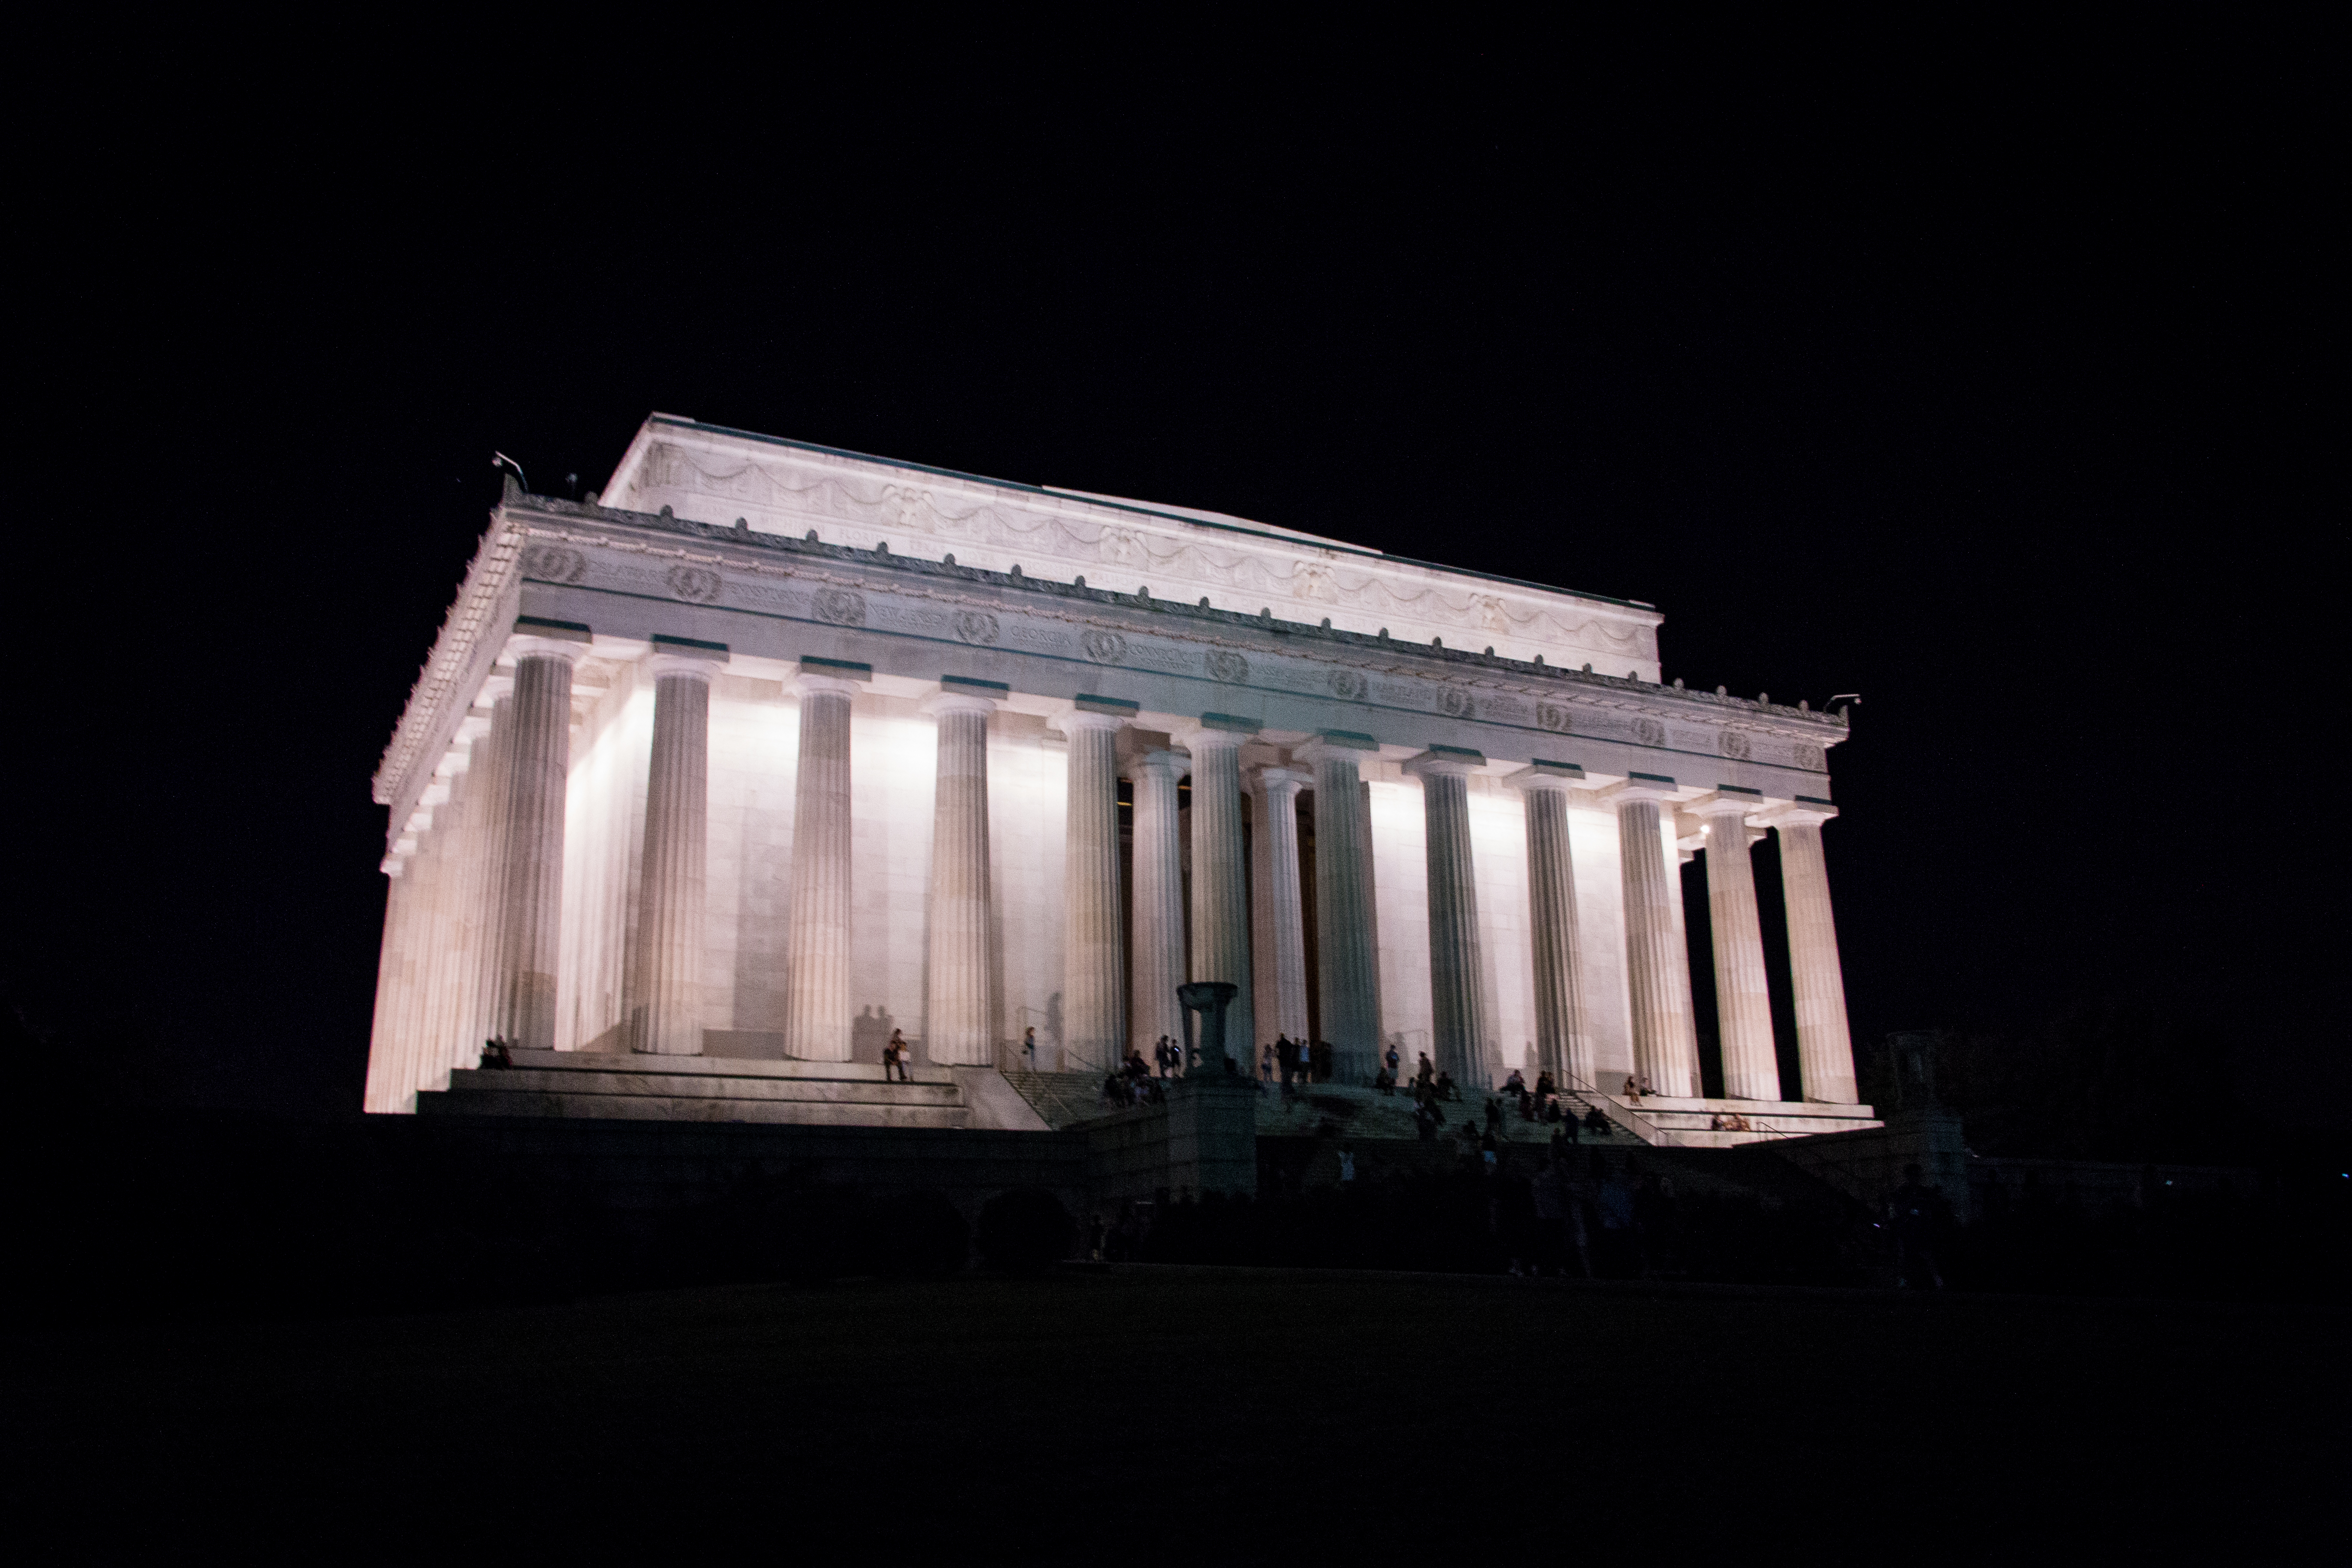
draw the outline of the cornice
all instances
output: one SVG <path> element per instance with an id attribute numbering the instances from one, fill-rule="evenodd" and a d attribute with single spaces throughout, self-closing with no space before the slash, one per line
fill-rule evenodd
<path id="1" fill-rule="evenodd" d="M 1241 655 L 1269 654 L 1329 667 L 1335 696 L 1362 701 L 1372 678 L 1443 681 L 1465 692 L 1465 717 L 1482 692 L 1533 702 L 1540 728 L 1570 732 L 1569 702 L 1621 715 L 1633 721 L 1637 744 L 1663 745 L 1668 722 L 1702 723 L 1724 734 L 1747 733 L 1826 750 L 1847 737 L 1848 725 L 1839 717 L 1577 669 L 1212 607 L 909 555 L 688 520 L 524 494 L 509 486 L 436 641 L 376 775 L 375 799 L 391 805 L 442 718 L 471 665 L 497 605 L 523 577 L 517 562 L 526 545 L 579 545 L 672 559 L 681 565 L 853 589 L 877 588 L 966 609 L 998 607 L 997 597 L 1017 595 L 1025 613 L 1100 633 L 1133 632 L 1137 615 L 1150 616 L 1154 634 Z M 547 581 L 568 581 L 562 562 Z M 1725 741 L 1724 754 L 1738 757 L 1738 742 Z M 1654 736 L 1641 729 L 1645 719 L 1660 727 Z"/>

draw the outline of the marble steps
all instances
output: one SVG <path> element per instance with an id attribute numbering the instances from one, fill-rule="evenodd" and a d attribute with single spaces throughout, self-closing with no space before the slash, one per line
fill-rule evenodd
<path id="1" fill-rule="evenodd" d="M 454 1070 L 447 1089 L 419 1093 L 417 1112 L 426 1115 L 792 1123 L 808 1125 L 961 1129 L 971 1125 L 971 1113 L 950 1071 L 936 1068 L 913 1071 L 912 1081 L 890 1081 L 878 1065 L 600 1053 L 517 1051 L 510 1068 Z"/>
<path id="2" fill-rule="evenodd" d="M 429 1116 L 478 1116 L 635 1121 L 774 1123 L 803 1125 L 946 1129 L 962 1129 L 970 1126 L 970 1110 L 962 1106 L 844 1103 L 817 1100 L 754 1100 L 704 1097 L 661 1097 L 643 1095 L 605 1095 L 502 1089 L 465 1089 L 454 1085 L 448 1091 L 421 1091 L 417 1097 L 417 1113 Z"/>
<path id="3" fill-rule="evenodd" d="M 1003 1071 L 1002 1076 L 1055 1130 L 1111 1113 L 1101 1099 L 1102 1074 L 1038 1071 L 1016 1069 Z"/>

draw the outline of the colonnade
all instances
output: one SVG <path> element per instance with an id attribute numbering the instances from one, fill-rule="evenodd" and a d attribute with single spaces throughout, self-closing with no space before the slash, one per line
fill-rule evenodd
<path id="1" fill-rule="evenodd" d="M 1276 1028 L 1304 1038 L 1311 983 L 1340 1077 L 1368 1080 L 1381 1057 L 1370 844 L 1360 769 L 1379 753 L 1372 736 L 1327 730 L 1290 752 L 1297 767 L 1240 767 L 1256 722 L 1211 712 L 1126 767 L 1133 784 L 1132 933 L 1122 933 L 1118 742 L 1137 705 L 1083 696 L 1054 723 L 1068 739 L 1063 1065 L 1103 1071 L 1129 1044 L 1183 1034 L 1174 991 L 1182 979 L 1231 982 L 1238 990 L 1228 1016 L 1255 1025 L 1253 983 L 1265 985 Z M 1616 816 L 1633 1062 L 1662 1095 L 1698 1095 L 1698 1059 L 1672 829 L 1677 810 L 1702 823 L 1726 1091 L 1733 1099 L 1780 1099 L 1749 847 L 1767 826 L 1780 828 L 1804 1099 L 1852 1104 L 1856 1093 L 1820 829 L 1835 809 L 1822 802 L 1779 803 L 1731 786 L 1684 802 L 1675 780 L 1639 774 L 1598 789 L 1574 766 L 1538 761 L 1507 781 L 1524 794 L 1538 1069 L 1591 1084 L 1596 1078 L 1567 811 L 1574 790 Z M 552 1049 L 572 672 L 582 641 L 520 637 L 511 692 L 499 696 L 445 808 L 454 837 L 415 857 L 394 886 L 377 1038 L 446 1041 L 457 1066 L 467 1046 L 497 1035 L 523 1048 Z M 648 661 L 654 718 L 625 1034 L 632 1049 L 666 1055 L 700 1051 L 710 680 L 728 655 L 721 646 L 657 637 Z M 872 674 L 864 665 L 803 659 L 784 980 L 784 1050 L 794 1058 L 839 1062 L 851 1057 L 851 708 Z M 948 677 L 926 709 L 939 723 L 924 1046 L 934 1063 L 982 1066 L 996 1059 L 990 899 L 987 724 L 1010 690 L 1001 684 Z M 1487 765 L 1479 752 L 1434 745 L 1405 764 L 1423 786 L 1435 1065 L 1466 1086 L 1487 1084 L 1492 1000 L 1486 996 L 1467 781 Z M 1244 787 L 1254 795 L 1267 870 L 1258 891 L 1266 973 L 1255 975 L 1242 811 Z M 1312 786 L 1317 973 L 1308 976 L 1296 803 Z M 474 970 L 394 981 L 394 954 L 478 953 Z M 394 1110 L 393 1084 L 429 1081 L 436 1073 L 372 1058 L 370 1107 Z M 1192 774 L 1189 966 L 1178 779 Z M 472 921 L 470 942 L 430 923 Z"/>

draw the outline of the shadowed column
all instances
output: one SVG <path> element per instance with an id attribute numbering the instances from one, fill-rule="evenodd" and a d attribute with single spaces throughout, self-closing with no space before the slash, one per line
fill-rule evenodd
<path id="1" fill-rule="evenodd" d="M 1756 795 L 1723 787 L 1688 809 L 1705 824 L 1706 842 L 1705 856 L 1720 1047 L 1726 1096 L 1733 1099 L 1779 1100 L 1780 1091 L 1771 1029 L 1770 1006 L 1751 861 L 1748 816 L 1763 804 Z"/>
<path id="2" fill-rule="evenodd" d="M 658 637 L 643 670 L 655 688 L 655 707 L 641 863 L 634 1002 L 629 1011 L 633 1047 L 641 1053 L 698 1056 L 702 1049 L 702 993 L 709 800 L 709 708 L 710 679 L 726 653 L 723 647 L 675 647 Z"/>
<path id="3" fill-rule="evenodd" d="M 1858 1096 L 1837 942 L 1820 826 L 1836 815 L 1836 808 L 1823 802 L 1802 801 L 1772 813 L 1771 825 L 1779 829 L 1803 1099 L 1834 1104 L 1856 1104 Z"/>
<path id="4" fill-rule="evenodd" d="M 553 1049 L 562 909 L 562 884 L 573 663 L 586 652 L 584 627 L 578 637 L 523 635 L 511 645 L 517 655 L 510 743 L 505 760 L 506 819 L 501 952 L 493 998 L 495 1031 L 520 1049 Z"/>
<path id="5" fill-rule="evenodd" d="M 1484 1062 L 1487 1019 L 1467 796 L 1467 775 L 1484 766 L 1483 754 L 1462 748 L 1433 747 L 1406 763 L 1404 771 L 1420 778 L 1423 789 L 1433 1011 L 1433 1041 L 1436 1068 L 1451 1076 L 1465 1096 L 1483 1096 L 1494 1088 Z"/>
<path id="6" fill-rule="evenodd" d="M 508 758 L 513 733 L 511 691 L 493 699 L 488 731 L 474 744 L 469 770 L 481 774 L 478 787 L 486 810 L 477 848 L 482 863 L 474 883 L 478 938 L 474 954 L 475 973 L 463 1048 L 472 1053 L 499 1033 L 506 920 L 505 891 L 509 826 L 507 807 Z M 470 1066 L 472 1058 L 461 1054 L 460 1063 Z"/>
<path id="7" fill-rule="evenodd" d="M 1249 1037 L 1254 1022 L 1246 879 L 1241 815 L 1240 747 L 1258 727 L 1254 721 L 1209 713 L 1181 737 L 1192 757 L 1191 804 L 1192 840 L 1192 945 L 1191 969 L 1193 981 L 1231 983 L 1237 990 L 1226 1015 L 1230 1030 L 1223 1047 L 1238 1060 L 1255 1059 L 1256 1046 Z"/>
<path id="8" fill-rule="evenodd" d="M 1674 780 L 1637 774 L 1611 793 L 1618 821 L 1631 1019 L 1636 1068 L 1660 1094 L 1689 1098 L 1698 1093 L 1696 1039 L 1685 944 L 1675 920 L 1668 879 L 1678 876 L 1678 866 L 1669 861 L 1662 830 L 1661 809 L 1670 810 L 1676 788 Z M 1622 1086 L 1606 1084 L 1596 1087 L 1613 1094 Z"/>
<path id="9" fill-rule="evenodd" d="M 1293 758 L 1314 768 L 1315 857 L 1318 931 L 1318 983 L 1322 1031 L 1333 1048 L 1335 1071 L 1342 1082 L 1368 1083 L 1377 1070 L 1381 1047 L 1369 846 L 1360 798 L 1360 762 L 1378 757 L 1377 743 L 1370 735 L 1328 730 L 1309 744 L 1293 749 Z"/>
<path id="10" fill-rule="evenodd" d="M 1165 1037 L 1181 1042 L 1187 1024 L 1176 991 L 1185 982 L 1184 944 L 1178 779 L 1189 765 L 1189 758 L 1181 752 L 1157 751 L 1146 754 L 1133 763 L 1134 877 L 1130 1038 L 1139 1043 Z"/>
<path id="11" fill-rule="evenodd" d="M 785 1050 L 798 1060 L 846 1061 L 851 1058 L 851 704 L 859 685 L 871 679 L 869 667 L 803 658 L 795 688 L 801 701 L 787 942 Z"/>
<path id="12" fill-rule="evenodd" d="M 1304 941 L 1304 914 L 1297 819 L 1298 794 L 1311 780 L 1304 772 L 1264 766 L 1254 771 L 1253 782 L 1256 788 L 1256 833 L 1252 851 L 1265 868 L 1265 906 L 1258 910 L 1256 923 L 1265 931 L 1272 972 L 1260 976 L 1261 994 L 1270 1003 L 1273 1031 L 1297 1041 L 1307 1038 L 1309 1030 Z"/>
<path id="13" fill-rule="evenodd" d="M 1538 1068 L 1590 1084 L 1596 1082 L 1586 1026 L 1573 867 L 1567 812 L 1568 790 L 1584 776 L 1580 766 L 1538 761 L 1510 780 L 1524 795 Z"/>
<path id="14" fill-rule="evenodd" d="M 925 1051 L 935 1065 L 977 1066 L 993 1062 L 993 1014 L 991 963 L 990 848 L 988 816 L 988 721 L 1006 686 L 950 677 L 925 707 L 937 720 L 938 742 L 929 934 Z"/>
<path id="15" fill-rule="evenodd" d="M 1081 695 L 1076 710 L 1053 721 L 1067 739 L 1064 1026 L 1065 1067 L 1074 1059 L 1094 1072 L 1108 1072 L 1119 1064 L 1127 1043 L 1118 843 L 1117 735 L 1135 709 L 1134 704 Z"/>

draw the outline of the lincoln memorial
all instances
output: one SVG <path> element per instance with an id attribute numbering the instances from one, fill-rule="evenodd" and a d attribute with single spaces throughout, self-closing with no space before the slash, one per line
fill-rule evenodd
<path id="1" fill-rule="evenodd" d="M 1664 681 L 1653 605 L 1437 566 L 1234 516 L 969 476 L 654 415 L 602 490 L 568 502 L 508 485 L 376 773 L 391 879 L 364 1105 L 411 1113 L 494 1078 L 510 1112 L 1024 1126 L 1008 1081 L 1105 1070 L 1185 1028 L 1176 989 L 1189 980 L 1231 983 L 1228 1049 L 1248 1072 L 1276 1036 L 1329 1041 L 1336 1084 L 1367 1084 L 1391 1047 L 1410 1074 L 1422 1052 L 1470 1091 L 1546 1071 L 1657 1141 L 1738 1142 L 1709 1128 L 1730 1107 L 1760 1136 L 1861 1125 L 1824 850 L 1829 750 L 1848 734 L 1843 716 Z M 1793 1079 L 1777 1065 L 1751 846 L 1778 833 L 1799 1056 Z M 1715 994 L 1723 1096 L 1703 1099 L 1693 983 Z M 1712 973 L 1686 949 L 1684 864 L 1702 861 Z M 884 1084 L 879 1051 L 895 1029 L 914 1047 L 910 1083 Z M 514 1072 L 476 1068 L 490 1037 L 511 1043 Z"/>

